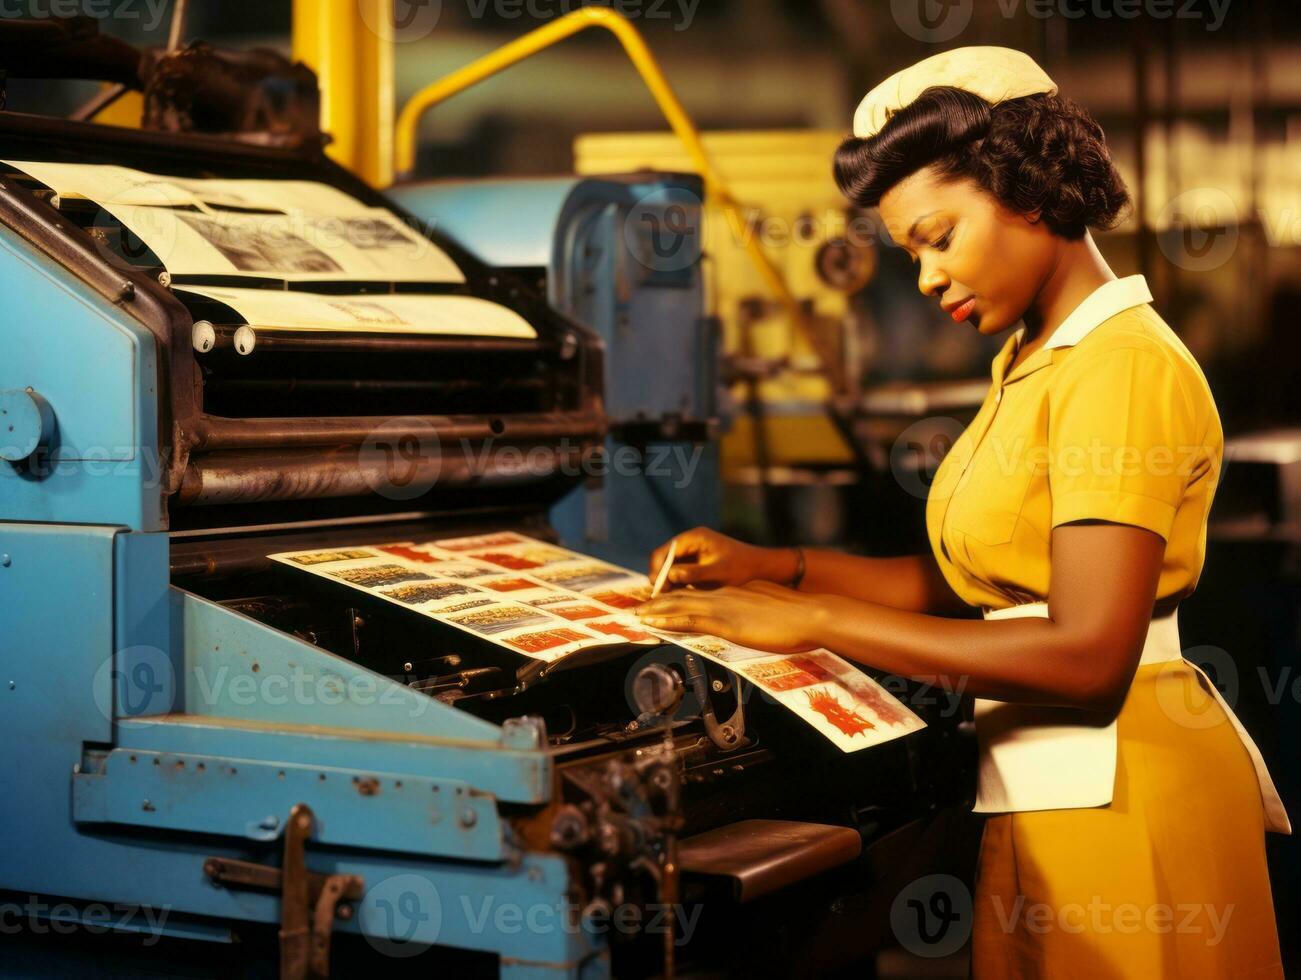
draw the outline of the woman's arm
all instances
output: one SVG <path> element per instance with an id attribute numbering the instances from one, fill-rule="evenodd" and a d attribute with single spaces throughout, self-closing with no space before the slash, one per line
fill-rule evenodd
<path id="1" fill-rule="evenodd" d="M 1111 523 L 1081 523 L 1058 526 L 1053 532 L 1049 617 L 972 621 L 938 618 L 837 595 L 809 595 L 766 583 L 709 592 L 681 592 L 663 595 L 637 609 L 644 623 L 656 628 L 705 632 L 761 649 L 795 651 L 821 647 L 884 671 L 942 685 L 945 689 L 990 699 L 1077 707 L 1112 713 L 1122 703 L 1139 660 L 1152 611 L 1164 553 L 1165 540 L 1147 529 Z"/>
<path id="2" fill-rule="evenodd" d="M 916 612 L 953 613 L 969 609 L 946 582 L 932 553 L 886 558 L 860 557 L 827 550 L 804 549 L 805 573 L 800 588 L 801 592 L 832 594 Z M 668 554 L 670 545 L 676 543 L 676 559 L 668 578 L 670 588 L 690 585 L 712 587 L 766 581 L 788 586 L 797 574 L 799 558 L 795 548 L 766 548 L 749 545 L 707 528 L 696 528 L 678 535 L 655 550 L 650 559 L 649 575 L 654 580 Z"/>
<path id="3" fill-rule="evenodd" d="M 971 607 L 957 595 L 944 577 L 933 553 L 884 558 L 861 557 L 832 551 L 804 549 L 806 572 L 799 589 L 804 592 L 836 595 L 912 612 L 937 614 L 969 611 Z M 789 559 L 793 567 L 797 559 L 792 553 Z"/>

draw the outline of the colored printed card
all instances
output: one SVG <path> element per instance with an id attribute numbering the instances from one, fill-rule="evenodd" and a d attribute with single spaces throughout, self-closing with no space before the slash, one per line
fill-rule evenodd
<path id="1" fill-rule="evenodd" d="M 707 658 L 743 676 L 846 753 L 869 747 L 923 728 L 925 723 L 877 682 L 840 657 L 824 649 L 789 655 L 751 649 L 711 635 L 663 632 L 642 625 L 628 610 L 649 598 L 650 582 L 644 575 L 514 532 L 498 532 L 479 536 L 275 554 L 272 560 L 377 596 L 521 654 L 549 662 L 586 647 L 614 643 L 656 644 L 664 640 Z"/>

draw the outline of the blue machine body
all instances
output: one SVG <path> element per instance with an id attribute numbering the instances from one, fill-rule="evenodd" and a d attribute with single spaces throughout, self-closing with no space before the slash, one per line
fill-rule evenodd
<path id="1" fill-rule="evenodd" d="M 600 476 L 554 505 L 550 520 L 567 545 L 640 570 L 650 552 L 674 534 L 700 524 L 717 525 L 721 517 L 721 475 L 717 437 L 725 422 L 720 413 L 717 323 L 707 315 L 702 247 L 702 185 L 695 175 L 642 173 L 599 177 L 440 181 L 402 185 L 389 192 L 403 207 L 454 238 L 488 265 L 544 279 L 547 297 L 556 310 L 593 328 L 605 342 L 605 400 L 611 428 Z"/>
<path id="2" fill-rule="evenodd" d="M 203 871 L 211 857 L 279 865 L 286 820 L 295 801 L 309 801 L 317 823 L 306 852 L 313 873 L 360 875 L 367 885 L 351 917 L 335 922 L 335 932 L 360 934 L 380 951 L 431 944 L 498 955 L 502 977 L 602 977 L 610 974 L 607 938 L 572 916 L 575 868 L 563 854 L 524 848 L 502 815 L 502 806 L 547 804 L 554 796 L 554 767 L 541 729 L 488 722 L 171 583 L 160 424 L 163 372 L 156 339 L 123 302 L 113 302 L 8 226 L 0 226 L 0 276 L 9 285 L 0 323 L 0 558 L 0 843 L 0 943 L 31 921 L 92 923 L 105 904 L 153 912 L 109 924 L 179 939 L 231 943 L 241 924 L 281 922 L 279 894 L 214 884 Z M 69 964 L 7 946 L 0 953 L 0 976 L 130 974 L 109 961 Z M 541 916 L 538 929 L 484 927 L 484 911 Z M 20 462 L 38 442 L 47 464 L 38 473 Z M 51 411 L 33 415 L 37 395 Z"/>

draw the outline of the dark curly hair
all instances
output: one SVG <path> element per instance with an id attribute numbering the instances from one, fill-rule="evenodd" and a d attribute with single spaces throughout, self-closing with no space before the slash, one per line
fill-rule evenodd
<path id="1" fill-rule="evenodd" d="M 1110 157 L 1102 129 L 1084 109 L 1064 97 L 1042 94 L 1011 99 L 993 105 L 976 95 L 954 87 L 930 87 L 908 105 L 893 114 L 879 132 L 869 138 L 849 137 L 837 148 L 834 165 L 835 180 L 843 193 L 861 207 L 874 207 L 891 187 L 923 167 L 933 165 L 943 177 L 971 179 L 1010 209 L 1025 215 L 1037 211 L 1053 232 L 1067 239 L 1079 239 L 1088 227 L 1111 228 L 1117 224 L 1130 203 L 1129 194 Z"/>

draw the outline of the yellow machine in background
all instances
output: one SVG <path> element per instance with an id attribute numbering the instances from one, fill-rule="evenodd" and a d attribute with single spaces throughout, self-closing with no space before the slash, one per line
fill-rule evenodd
<path id="1" fill-rule="evenodd" d="M 768 469 L 849 464 L 853 456 L 825 409 L 831 398 L 854 394 L 860 369 L 856 329 L 849 298 L 869 281 L 875 268 L 875 254 L 861 229 L 851 226 L 845 200 L 832 179 L 831 160 L 843 134 L 830 131 L 740 131 L 703 134 L 704 147 L 737 204 L 732 212 L 706 200 L 706 251 L 714 312 L 719 319 L 732 376 L 731 392 L 739 407 L 758 397 Z M 639 170 L 693 171 L 692 159 L 671 133 L 588 134 L 575 141 L 575 171 L 582 175 L 631 172 Z M 724 477 L 730 483 L 751 483 L 762 452 L 755 437 L 756 414 L 738 411 L 732 430 L 723 441 Z M 747 239 L 755 238 L 785 281 L 833 363 L 826 365 L 783 305 L 775 302 L 746 251 Z"/>

